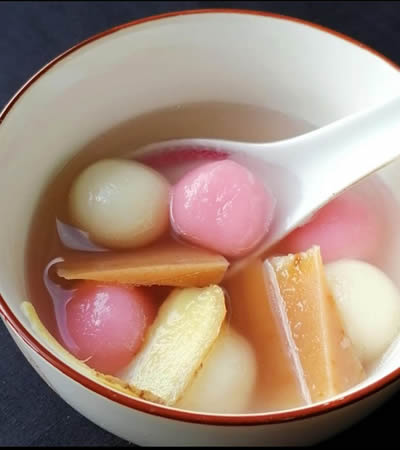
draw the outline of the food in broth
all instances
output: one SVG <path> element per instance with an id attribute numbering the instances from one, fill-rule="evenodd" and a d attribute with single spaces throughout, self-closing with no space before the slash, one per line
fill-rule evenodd
<path id="1" fill-rule="evenodd" d="M 342 317 L 344 328 L 352 343 L 355 351 L 363 364 L 367 367 L 376 361 L 394 339 L 399 331 L 400 313 L 400 296 L 397 288 L 392 281 L 383 271 L 372 265 L 360 260 L 343 259 L 326 265 L 326 271 L 328 283 Z"/>
<path id="2" fill-rule="evenodd" d="M 388 229 L 385 211 L 377 190 L 353 187 L 322 208 L 310 221 L 296 230 L 262 257 L 246 259 L 267 235 L 273 222 L 279 194 L 272 192 L 265 178 L 229 155 L 212 151 L 198 154 L 188 150 L 183 158 L 173 152 L 170 159 L 139 161 L 119 155 L 87 158 L 71 178 L 49 191 L 56 208 L 40 208 L 29 245 L 29 288 L 33 303 L 24 303 L 23 308 L 35 331 L 76 370 L 118 391 L 163 405 L 194 411 L 234 414 L 285 410 L 324 401 L 355 386 L 368 376 L 370 366 L 382 356 L 400 330 L 400 295 L 397 287 L 377 265 L 384 251 L 383 238 Z M 239 259 L 245 262 L 237 273 L 229 273 L 230 263 Z"/>
<path id="3" fill-rule="evenodd" d="M 268 231 L 274 212 L 275 200 L 264 184 L 246 168 L 233 161 L 228 159 L 202 165 L 186 174 L 172 188 L 170 209 L 171 213 L 171 223 L 176 234 L 186 240 L 202 247 L 208 248 L 228 257 L 241 257 L 248 253 L 259 244 Z"/>
<path id="4" fill-rule="evenodd" d="M 181 398 L 215 342 L 218 336 L 226 314 L 225 298 L 222 289 L 218 286 L 212 285 L 205 288 L 192 288 L 174 289 L 160 307 L 155 321 L 149 332 L 143 345 L 126 374 L 131 388 L 143 398 L 171 406 Z"/>
<path id="5" fill-rule="evenodd" d="M 168 200 L 169 186 L 167 181 L 162 175 L 148 167 L 133 161 L 113 159 L 105 159 L 92 164 L 81 173 L 74 182 L 69 194 L 70 218 L 72 223 L 90 234 L 92 240 L 101 245 L 111 248 L 134 248 L 149 244 L 162 235 L 168 226 Z"/>
<path id="6" fill-rule="evenodd" d="M 179 287 L 205 287 L 211 284 L 217 284 L 221 282 L 228 267 L 229 263 L 224 257 L 215 253 L 199 248 L 183 246 L 175 242 L 168 242 L 155 245 L 131 251 L 122 252 L 117 254 L 108 252 L 71 255 L 67 261 L 60 262 L 57 266 L 57 272 L 58 276 L 71 280 L 77 279 L 124 283 L 142 286 L 151 286 L 155 285 Z"/>
<path id="7" fill-rule="evenodd" d="M 279 310 L 282 322 L 281 328 L 287 333 L 289 345 L 294 347 L 290 350 L 295 356 L 297 375 L 300 383 L 304 388 L 305 399 L 307 403 L 325 400 L 353 386 L 364 379 L 365 373 L 349 339 L 346 335 L 343 328 L 337 307 L 328 288 L 319 248 L 315 246 L 306 252 L 271 258 L 265 262 L 266 271 L 271 289 L 271 301 L 275 303 L 275 309 Z"/>

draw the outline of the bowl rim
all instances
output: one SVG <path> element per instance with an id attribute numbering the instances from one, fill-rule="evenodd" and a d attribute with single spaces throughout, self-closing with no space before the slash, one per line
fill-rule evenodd
<path id="1" fill-rule="evenodd" d="M 89 390 L 121 405 L 147 414 L 185 422 L 224 426 L 244 426 L 274 424 L 296 421 L 317 416 L 346 407 L 387 387 L 400 377 L 400 367 L 373 383 L 350 394 L 345 394 L 339 398 L 319 404 L 302 407 L 297 409 L 274 412 L 235 415 L 194 412 L 176 409 L 144 401 L 113 390 L 83 375 L 68 365 L 45 348 L 16 317 L 0 294 L 0 316 L 7 325 L 35 352 L 57 370 Z M 400 72 L 400 67 L 388 58 L 372 48 L 344 34 L 318 24 L 298 18 L 275 13 L 253 10 L 226 8 L 213 8 L 177 11 L 154 15 L 127 22 L 96 34 L 80 42 L 59 55 L 41 68 L 16 92 L 0 113 L 0 128 L 7 115 L 15 104 L 36 81 L 51 68 L 66 57 L 80 48 L 123 29 L 149 22 L 180 16 L 202 14 L 226 14 L 253 15 L 271 19 L 288 21 L 313 28 L 338 38 L 369 52 Z"/>

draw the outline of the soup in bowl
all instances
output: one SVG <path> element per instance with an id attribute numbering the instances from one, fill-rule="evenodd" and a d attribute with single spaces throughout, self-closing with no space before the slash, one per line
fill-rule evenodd
<path id="1" fill-rule="evenodd" d="M 397 268 L 400 251 L 396 229 L 399 211 L 396 162 L 343 193 L 259 259 L 248 257 L 268 233 L 280 200 L 256 160 L 244 163 L 231 155 L 209 149 L 200 153 L 192 149 L 141 158 L 134 151 L 145 144 L 171 138 L 188 137 L 219 138 L 251 142 L 266 142 L 296 136 L 397 95 L 398 71 L 390 62 L 343 37 L 291 19 L 262 14 L 238 12 L 202 11 L 160 17 L 125 25 L 79 45 L 45 67 L 14 98 L 3 112 L 0 130 L 2 179 L 1 206 L 6 211 L 0 243 L 4 259 L 0 277 L 1 313 L 14 340 L 44 380 L 75 409 L 113 433 L 141 445 L 169 444 L 274 445 L 307 444 L 324 439 L 363 417 L 396 389 L 399 363 L 400 298 Z M 244 263 L 236 273 L 229 268 L 238 259 Z"/>

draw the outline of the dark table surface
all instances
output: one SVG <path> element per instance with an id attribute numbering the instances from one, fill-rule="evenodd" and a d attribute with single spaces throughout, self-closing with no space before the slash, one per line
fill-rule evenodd
<path id="1" fill-rule="evenodd" d="M 365 43 L 400 64 L 400 3 L 383 1 L 363 2 L 342 1 L 322 2 L 311 1 L 307 2 L 264 1 L 234 2 L 187 1 L 177 2 L 0 2 L 0 110 L 16 90 L 34 73 L 51 59 L 78 42 L 94 34 L 119 24 L 154 14 L 176 10 L 204 8 L 243 8 L 275 12 L 302 18 L 337 30 Z M 24 358 L 0 322 L 0 446 L 126 446 L 130 445 L 96 426 L 69 407 L 41 380 Z M 369 446 L 390 446 L 396 441 L 399 424 L 396 407 L 400 402 L 400 394 L 359 424 L 322 445 L 326 447 L 353 444 L 363 448 Z"/>

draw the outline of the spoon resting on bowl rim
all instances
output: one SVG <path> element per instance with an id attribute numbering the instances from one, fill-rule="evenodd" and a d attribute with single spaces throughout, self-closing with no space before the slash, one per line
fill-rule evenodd
<path id="1" fill-rule="evenodd" d="M 222 159 L 227 157 L 245 165 L 262 178 L 277 200 L 274 218 L 268 233 L 254 251 L 241 260 L 233 261 L 229 269 L 230 274 L 234 273 L 250 260 L 265 253 L 292 231 L 306 222 L 322 207 L 352 185 L 394 161 L 400 154 L 400 96 L 376 107 L 350 115 L 320 128 L 296 137 L 269 143 L 257 143 L 241 142 L 218 139 L 187 138 L 170 140 L 149 144 L 131 152 L 129 156 L 140 161 L 149 157 L 160 156 L 167 158 L 169 154 L 183 153 L 214 152 L 217 160 L 219 154 Z"/>

